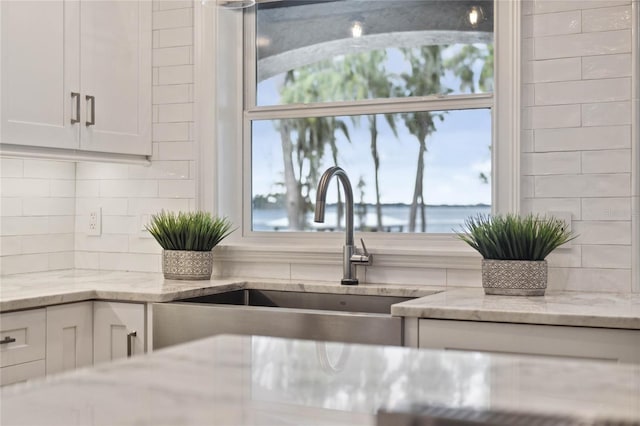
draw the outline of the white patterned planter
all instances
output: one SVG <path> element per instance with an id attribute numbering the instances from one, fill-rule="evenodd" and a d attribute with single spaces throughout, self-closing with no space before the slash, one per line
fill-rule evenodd
<path id="1" fill-rule="evenodd" d="M 547 264 L 546 260 L 538 261 L 500 260 L 484 259 L 482 262 L 482 282 L 486 294 L 495 295 L 538 296 L 543 296 L 545 292 L 547 284 Z"/>
<path id="2" fill-rule="evenodd" d="M 163 250 L 163 257 L 162 270 L 166 279 L 189 280 L 209 280 L 212 274 L 213 256 L 212 251 L 196 251 L 174 250 Z"/>

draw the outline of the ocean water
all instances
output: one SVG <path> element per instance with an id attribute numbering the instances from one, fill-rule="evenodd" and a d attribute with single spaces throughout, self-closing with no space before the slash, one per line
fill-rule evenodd
<path id="1" fill-rule="evenodd" d="M 426 213 L 427 233 L 450 233 L 460 230 L 466 218 L 479 214 L 488 214 L 492 211 L 490 206 L 427 206 Z M 267 209 L 253 209 L 253 231 L 288 231 L 287 215 L 285 210 Z M 383 232 L 408 232 L 410 206 L 382 206 L 383 226 Z M 314 224 L 312 214 L 308 214 L 308 225 L 306 230 L 329 231 L 338 230 L 336 211 L 336 205 L 326 207 L 325 224 Z M 376 226 L 375 206 L 367 206 L 366 214 L 360 214 L 356 205 L 355 223 L 356 231 L 363 226 L 370 228 Z M 417 228 L 420 229 L 419 212 Z"/>

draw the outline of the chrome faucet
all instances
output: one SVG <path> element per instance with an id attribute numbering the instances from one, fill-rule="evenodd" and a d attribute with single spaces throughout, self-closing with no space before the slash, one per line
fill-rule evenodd
<path id="1" fill-rule="evenodd" d="M 343 285 L 357 285 L 358 281 L 355 268 L 355 264 L 367 265 L 371 264 L 372 257 L 367 251 L 362 239 L 363 250 L 362 254 L 354 245 L 354 208 L 352 187 L 346 172 L 340 167 L 335 166 L 327 169 L 321 177 L 318 185 L 317 192 L 315 214 L 314 221 L 320 223 L 324 222 L 326 199 L 326 195 L 329 185 L 331 179 L 335 174 L 344 187 L 346 207 L 345 222 L 346 239 L 343 254 L 343 278 L 340 283 Z"/>

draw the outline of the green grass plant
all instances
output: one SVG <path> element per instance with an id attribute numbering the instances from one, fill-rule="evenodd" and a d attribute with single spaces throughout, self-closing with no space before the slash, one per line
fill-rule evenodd
<path id="1" fill-rule="evenodd" d="M 512 214 L 491 216 L 480 214 L 466 219 L 463 231 L 457 233 L 458 237 L 479 252 L 486 259 L 539 261 L 545 259 L 548 254 L 558 247 L 577 237 L 567 230 L 565 223 L 559 219 L 543 217 L 531 214 L 522 216 Z"/>
<path id="2" fill-rule="evenodd" d="M 192 212 L 181 212 L 175 213 L 163 211 L 152 216 L 150 223 L 145 227 L 157 241 L 163 249 L 168 250 L 209 251 L 233 231 L 231 222 L 226 218 L 215 218 L 209 213 L 200 211 Z"/>

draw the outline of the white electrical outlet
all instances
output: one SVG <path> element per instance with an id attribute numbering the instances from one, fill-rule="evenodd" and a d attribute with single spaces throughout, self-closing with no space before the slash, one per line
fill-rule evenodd
<path id="1" fill-rule="evenodd" d="M 87 235 L 92 236 L 101 236 L 101 208 L 96 208 L 98 209 L 91 210 L 89 213 L 87 232 Z"/>

